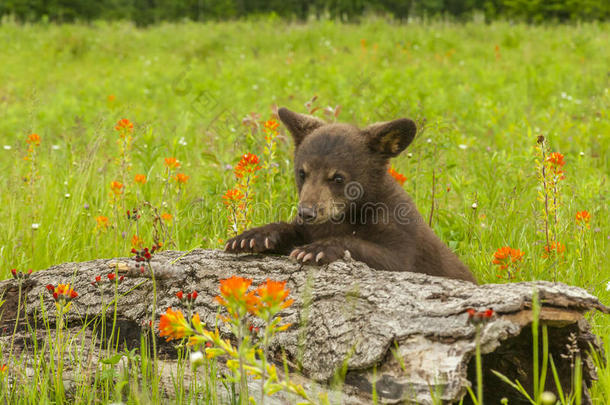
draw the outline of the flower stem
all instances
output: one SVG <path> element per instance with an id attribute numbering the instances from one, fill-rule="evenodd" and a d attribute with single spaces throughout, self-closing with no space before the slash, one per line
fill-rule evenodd
<path id="1" fill-rule="evenodd" d="M 239 321 L 240 322 L 238 330 L 239 331 L 238 342 L 238 354 L 239 362 L 240 384 L 240 405 L 248 405 L 248 394 L 247 381 L 243 366 L 244 364 L 243 348 L 242 348 L 244 332 L 244 326 L 243 322 Z"/>
<path id="2" fill-rule="evenodd" d="M 21 308 L 22 286 L 22 279 L 18 280 L 18 304 L 16 318 L 13 333 L 11 339 L 11 343 L 9 352 L 8 356 L 9 360 L 12 355 L 13 351 L 14 343 L 15 338 L 19 322 L 21 309 Z"/>
<path id="3" fill-rule="evenodd" d="M 476 354 L 475 352 L 476 360 L 477 387 L 477 400 L 479 405 L 483 405 L 483 380 L 482 363 L 480 345 L 481 326 L 477 324 L 476 329 L 475 336 Z"/>
<path id="4" fill-rule="evenodd" d="M 159 377 L 157 372 L 158 368 L 158 358 L 156 342 L 156 336 L 154 330 L 155 321 L 156 317 L 157 295 L 157 291 L 156 280 L 153 268 L 149 260 L 148 265 L 151 276 L 153 287 L 153 300 L 151 318 L 151 331 L 153 355 L 153 374 L 154 378 Z M 155 392 L 155 390 L 152 391 Z"/>
<path id="5" fill-rule="evenodd" d="M 109 338 L 109 342 L 108 346 L 109 348 L 115 345 L 113 344 L 114 339 L 116 323 L 117 319 L 118 305 L 118 274 L 117 276 L 115 272 L 114 287 L 114 305 L 113 322 L 111 334 Z M 117 263 L 117 267 L 118 269 L 118 265 Z"/>
<path id="6" fill-rule="evenodd" d="M 266 359 L 268 348 L 269 335 L 269 331 L 270 319 L 266 321 L 265 330 L 263 341 L 263 346 L 261 360 L 261 367 L 262 371 L 261 376 L 261 383 L 260 404 L 264 405 L 265 395 L 264 384 L 265 386 L 266 368 Z"/>

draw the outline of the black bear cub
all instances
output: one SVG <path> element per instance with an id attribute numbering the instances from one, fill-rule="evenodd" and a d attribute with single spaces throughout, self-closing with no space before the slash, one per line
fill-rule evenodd
<path id="1" fill-rule="evenodd" d="M 294 169 L 299 195 L 298 216 L 290 223 L 279 222 L 251 229 L 229 240 L 224 249 L 229 252 L 290 254 L 298 262 L 321 265 L 343 258 L 346 250 L 355 259 L 363 262 L 373 268 L 381 270 L 416 272 L 476 282 L 470 271 L 444 243 L 436 236 L 420 215 L 410 197 L 388 172 L 390 158 L 397 156 L 411 143 L 416 133 L 414 121 L 403 119 L 374 124 L 362 130 L 354 126 L 340 123 L 328 124 L 315 117 L 296 113 L 282 107 L 277 113 L 292 135 L 295 143 Z"/>

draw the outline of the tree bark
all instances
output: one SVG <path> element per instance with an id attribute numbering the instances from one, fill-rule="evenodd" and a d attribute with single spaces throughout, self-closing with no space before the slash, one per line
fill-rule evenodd
<path id="1" fill-rule="evenodd" d="M 532 342 L 530 325 L 532 320 L 532 294 L 536 289 L 542 303 L 540 320 L 549 327 L 549 350 L 558 368 L 564 391 L 570 391 L 571 365 L 577 352 L 568 350 L 568 344 L 582 355 L 585 392 L 596 374 L 587 353 L 590 343 L 599 348 L 598 339 L 590 333 L 584 314 L 592 309 L 608 313 L 608 308 L 583 289 L 558 283 L 542 282 L 479 285 L 415 273 L 378 271 L 347 258 L 324 267 L 300 266 L 283 257 L 234 255 L 216 251 L 197 250 L 190 252 L 167 251 L 155 255 L 152 260 L 157 288 L 159 314 L 169 307 L 180 308 L 177 291 L 200 293 L 193 308 L 211 328 L 217 323 L 218 305 L 214 298 L 219 292 L 219 280 L 236 275 L 252 279 L 254 286 L 268 279 L 286 281 L 295 304 L 283 311 L 282 318 L 293 326 L 275 337 L 270 352 L 275 361 L 281 362 L 283 352 L 290 367 L 310 390 L 325 389 L 345 403 L 371 403 L 373 386 L 380 403 L 432 403 L 432 394 L 447 402 L 459 401 L 476 382 L 474 366 L 475 327 L 468 322 L 467 309 L 494 309 L 495 316 L 481 328 L 485 402 L 496 403 L 504 396 L 513 404 L 525 399 L 490 372 L 494 369 L 521 383 L 532 393 Z M 49 320 L 53 325 L 55 307 L 45 285 L 70 282 L 79 295 L 67 316 L 69 328 L 82 329 L 85 322 L 100 314 L 101 294 L 91 283 L 97 274 L 103 277 L 117 269 L 126 279 L 119 284 L 118 319 L 121 340 L 129 347 L 139 347 L 142 329 L 149 321 L 152 308 L 153 286 L 148 270 L 142 275 L 131 258 L 61 264 L 33 274 L 22 285 L 22 309 L 15 348 L 26 351 L 27 341 L 35 338 L 24 325 L 36 322 L 41 326 L 45 306 Z M 5 300 L 0 320 L 4 350 L 11 337 L 17 315 L 18 285 L 15 279 L 0 282 L 0 290 Z M 162 356 L 169 362 L 175 354 L 171 345 L 159 339 Z M 554 390 L 553 376 L 549 371 L 545 389 Z M 104 299 L 107 304 L 114 295 L 108 287 Z M 220 330 L 229 337 L 229 330 L 220 321 Z"/>

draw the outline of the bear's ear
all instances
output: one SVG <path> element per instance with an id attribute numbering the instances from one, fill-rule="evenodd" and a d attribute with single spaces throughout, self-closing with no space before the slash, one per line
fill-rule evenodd
<path id="1" fill-rule="evenodd" d="M 285 108 L 280 108 L 278 111 L 279 118 L 288 129 L 292 135 L 296 146 L 299 146 L 304 138 L 316 129 L 325 124 L 322 120 L 312 116 L 296 113 Z"/>
<path id="2" fill-rule="evenodd" d="M 389 158 L 399 155 L 413 140 L 417 131 L 415 123 L 409 119 L 404 118 L 396 120 L 373 124 L 362 131 L 367 138 L 367 142 L 370 149 Z"/>

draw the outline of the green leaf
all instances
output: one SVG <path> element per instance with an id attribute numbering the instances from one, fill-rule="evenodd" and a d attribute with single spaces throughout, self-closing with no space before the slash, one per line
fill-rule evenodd
<path id="1" fill-rule="evenodd" d="M 100 362 L 103 364 L 116 365 L 120 360 L 123 356 L 123 354 L 121 353 L 119 353 L 112 356 L 101 360 Z"/>
<path id="2" fill-rule="evenodd" d="M 202 160 L 205 160 L 210 161 L 216 164 L 220 164 L 215 154 L 207 152 L 201 152 L 200 156 Z"/>

